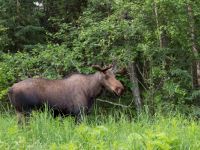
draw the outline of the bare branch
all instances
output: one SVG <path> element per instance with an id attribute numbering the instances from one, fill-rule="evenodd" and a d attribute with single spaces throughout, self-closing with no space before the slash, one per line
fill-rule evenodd
<path id="1" fill-rule="evenodd" d="M 98 101 L 105 102 L 113 105 L 122 107 L 126 108 L 130 108 L 133 102 L 133 99 L 131 102 L 128 106 L 126 105 L 124 105 L 112 102 L 105 100 L 99 99 L 95 99 Z"/>

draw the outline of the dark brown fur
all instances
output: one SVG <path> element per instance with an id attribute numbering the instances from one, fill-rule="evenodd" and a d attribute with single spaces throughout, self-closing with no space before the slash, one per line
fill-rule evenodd
<path id="1" fill-rule="evenodd" d="M 88 75 L 78 74 L 74 74 L 69 77 L 65 79 L 57 80 L 51 80 L 39 78 L 30 78 L 15 84 L 10 88 L 8 95 L 10 100 L 12 104 L 15 108 L 18 115 L 19 116 L 18 121 L 21 122 L 21 116 L 24 114 L 30 113 L 32 109 L 36 108 L 37 109 L 46 104 L 53 110 L 62 114 L 67 115 L 69 114 L 77 116 L 81 113 L 81 110 L 84 110 L 84 113 L 88 113 L 92 105 L 94 100 L 101 92 L 102 88 L 106 88 L 114 92 L 118 95 L 120 95 L 124 88 L 122 84 L 117 80 L 116 80 L 114 75 L 111 70 L 106 70 L 97 72 L 94 74 Z"/>

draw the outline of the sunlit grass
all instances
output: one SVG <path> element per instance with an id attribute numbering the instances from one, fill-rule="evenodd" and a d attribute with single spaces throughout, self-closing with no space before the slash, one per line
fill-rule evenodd
<path id="1" fill-rule="evenodd" d="M 67 117 L 63 119 L 59 118 L 59 117 L 55 119 L 47 112 L 42 113 L 34 112 L 28 123 L 30 124 L 18 127 L 15 115 L 7 114 L 2 114 L 0 118 L 0 149 L 33 149 L 37 150 L 50 149 L 66 150 L 71 149 L 103 149 L 101 150 L 110 149 L 149 149 L 147 150 L 156 149 L 161 149 L 165 150 L 172 149 L 179 149 L 184 150 L 193 149 L 195 150 L 200 149 L 200 127 L 199 121 L 184 117 L 181 115 L 170 115 L 166 116 L 158 115 L 150 117 L 144 114 L 130 119 L 130 116 L 124 114 L 119 112 L 111 113 L 110 115 L 98 114 L 87 117 L 81 124 L 75 124 L 73 117 Z"/>

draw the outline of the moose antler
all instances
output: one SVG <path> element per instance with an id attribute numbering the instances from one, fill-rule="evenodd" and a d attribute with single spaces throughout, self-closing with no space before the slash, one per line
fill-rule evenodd
<path id="1" fill-rule="evenodd" d="M 98 65 L 92 65 L 93 68 L 99 71 L 103 72 L 113 67 L 113 65 L 111 64 L 107 66 L 103 68 L 102 68 Z"/>

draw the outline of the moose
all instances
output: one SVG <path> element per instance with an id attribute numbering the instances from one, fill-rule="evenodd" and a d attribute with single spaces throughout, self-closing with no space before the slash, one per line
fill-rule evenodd
<path id="1" fill-rule="evenodd" d="M 31 111 L 34 109 L 38 110 L 39 109 L 46 105 L 53 111 L 54 115 L 65 115 L 63 116 L 70 115 L 75 116 L 76 120 L 81 121 L 82 114 L 88 114 L 90 111 L 94 101 L 96 97 L 98 97 L 103 89 L 106 89 L 114 93 L 119 96 L 123 93 L 124 87 L 120 81 L 116 79 L 113 70 L 113 65 L 109 65 L 103 68 L 98 65 L 91 66 L 98 71 L 93 74 L 88 74 L 88 75 L 76 73 L 69 76 L 69 77 L 62 79 L 57 79 L 53 80 L 41 78 L 29 78 L 14 84 L 8 91 L 8 96 L 11 103 L 15 108 L 19 124 L 22 124 L 24 116 L 30 115 Z"/>

